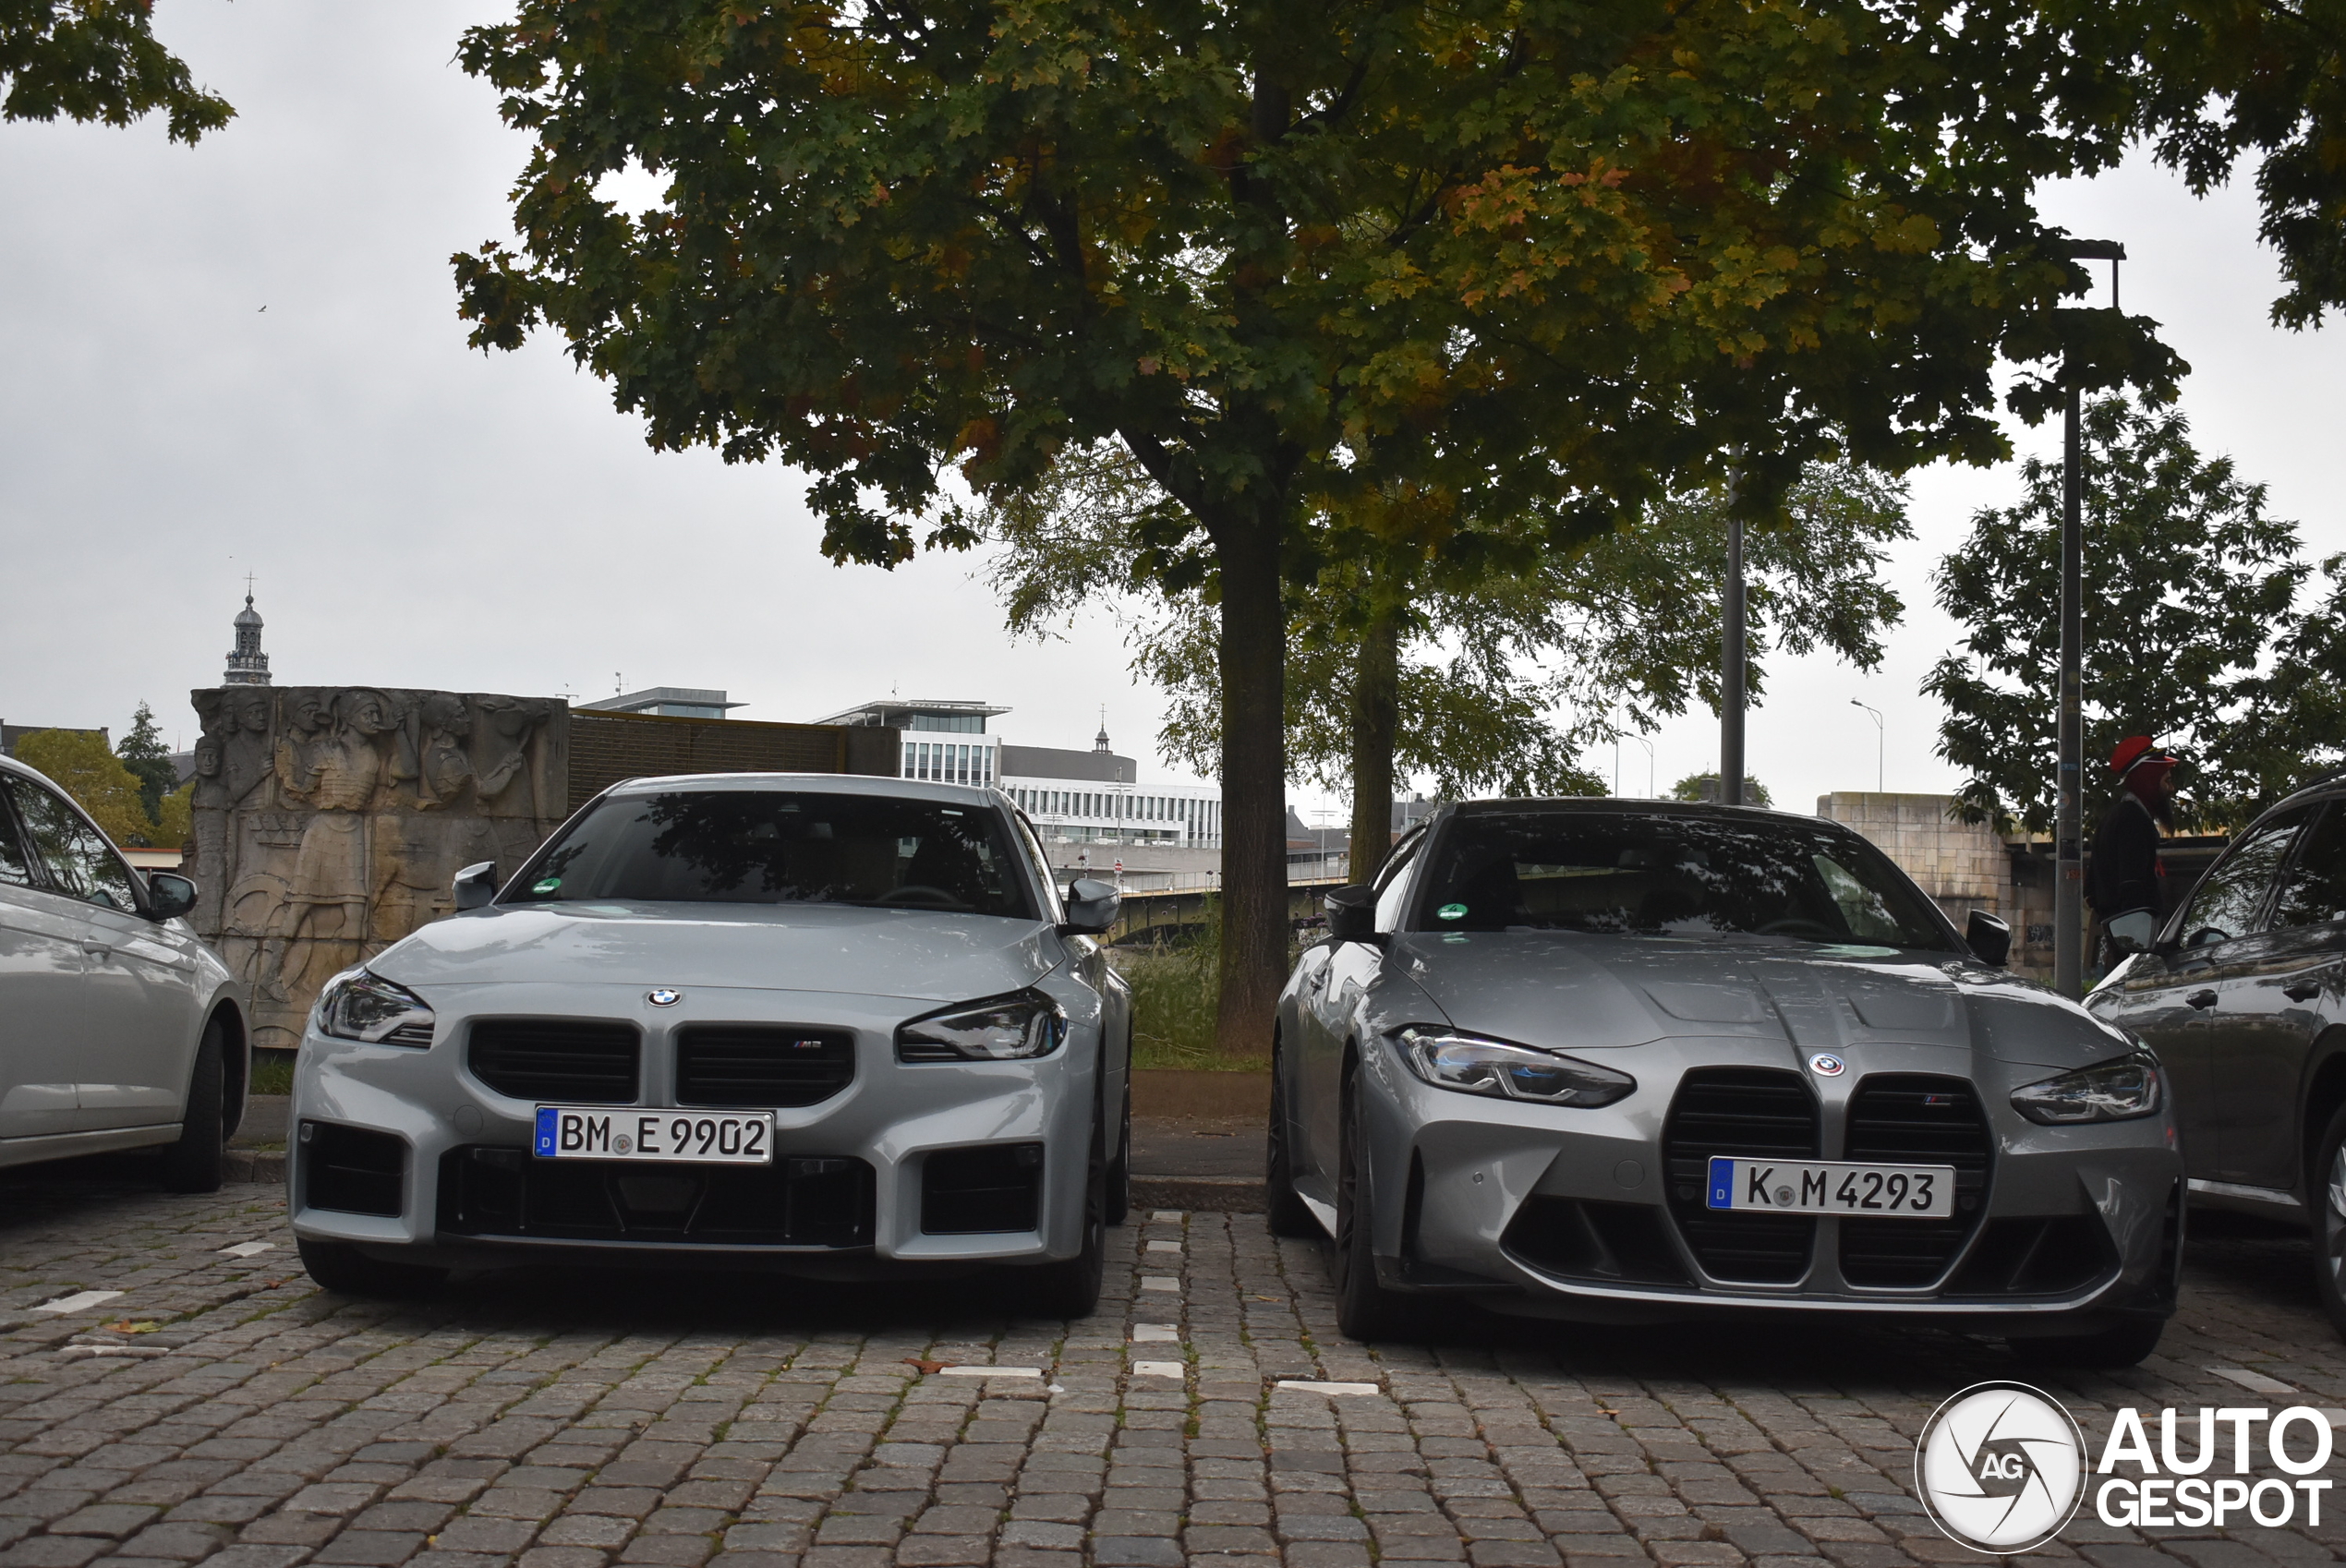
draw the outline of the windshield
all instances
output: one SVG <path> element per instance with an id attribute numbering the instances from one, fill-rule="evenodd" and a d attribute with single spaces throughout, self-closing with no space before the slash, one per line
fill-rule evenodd
<path id="1" fill-rule="evenodd" d="M 1875 849 L 1850 834 L 1793 821 L 1748 821 L 1578 811 L 1463 814 L 1454 819 L 1433 859 L 1415 928 L 1431 931 L 1548 930 L 1683 935 L 1752 934 L 1819 942 L 1948 949 L 1953 943 L 1934 911 Z"/>
<path id="2" fill-rule="evenodd" d="M 610 797 L 554 842 L 528 874 L 504 891 L 501 903 L 593 900 L 752 903 L 827 902 L 961 911 L 1027 919 L 1036 918 L 998 812 L 922 801 L 844 793 L 705 790 Z"/>

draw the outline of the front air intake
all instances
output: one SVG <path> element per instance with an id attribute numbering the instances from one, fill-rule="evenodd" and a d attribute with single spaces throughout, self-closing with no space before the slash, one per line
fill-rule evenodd
<path id="1" fill-rule="evenodd" d="M 1663 1152 L 1670 1212 L 1690 1251 L 1709 1275 L 1720 1281 L 1779 1285 L 1796 1284 L 1808 1273 L 1817 1224 L 1808 1217 L 1711 1211 L 1705 1205 L 1708 1163 L 1713 1156 L 1784 1160 L 1819 1158 L 1819 1115 L 1816 1102 L 1804 1080 L 1787 1071 L 1723 1067 L 1688 1072 L 1682 1080 L 1663 1128 Z"/>

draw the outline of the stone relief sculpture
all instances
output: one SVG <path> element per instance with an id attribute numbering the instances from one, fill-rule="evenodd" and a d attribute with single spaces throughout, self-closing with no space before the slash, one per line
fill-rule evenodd
<path id="1" fill-rule="evenodd" d="M 243 686 L 192 693 L 204 730 L 196 750 L 194 872 L 202 895 L 196 922 L 252 987 L 256 1045 L 295 1046 L 308 1009 L 324 980 L 449 910 L 449 880 L 464 864 L 492 859 L 511 869 L 554 828 L 567 810 L 567 708 L 557 699 L 375 689 Z"/>

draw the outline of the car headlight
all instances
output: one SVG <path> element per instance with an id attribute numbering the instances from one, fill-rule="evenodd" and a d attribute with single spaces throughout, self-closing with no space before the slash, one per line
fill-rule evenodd
<path id="1" fill-rule="evenodd" d="M 2161 1095 L 2156 1061 L 2145 1055 L 2134 1055 L 2116 1058 L 2022 1087 L 2012 1093 L 2011 1104 L 2026 1117 L 2045 1126 L 2126 1120 L 2150 1116 L 2159 1109 Z"/>
<path id="2" fill-rule="evenodd" d="M 429 1006 L 410 990 L 361 968 L 346 971 L 329 981 L 319 999 L 317 1016 L 320 1031 L 330 1036 L 369 1043 L 428 1048 L 436 1030 L 436 1018 Z"/>
<path id="3" fill-rule="evenodd" d="M 1614 1104 L 1638 1087 L 1631 1076 L 1555 1052 L 1426 1027 L 1409 1025 L 1394 1035 L 1410 1069 L 1429 1085 L 1456 1091 L 1543 1104 L 1591 1107 Z"/>
<path id="4" fill-rule="evenodd" d="M 909 1063 L 1028 1059 L 1047 1055 L 1058 1047 L 1067 1034 L 1067 1014 L 1054 1000 L 1039 993 L 1027 992 L 949 1008 L 903 1023 L 896 1032 L 897 1059 Z"/>

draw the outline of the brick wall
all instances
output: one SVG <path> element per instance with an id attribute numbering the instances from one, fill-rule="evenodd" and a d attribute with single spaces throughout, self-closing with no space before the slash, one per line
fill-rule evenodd
<path id="1" fill-rule="evenodd" d="M 892 729 L 768 723 L 574 710 L 569 715 L 569 799 L 572 810 L 615 783 L 634 778 L 707 773 L 767 772 L 851 773 L 893 777 L 899 771 L 899 731 Z"/>

